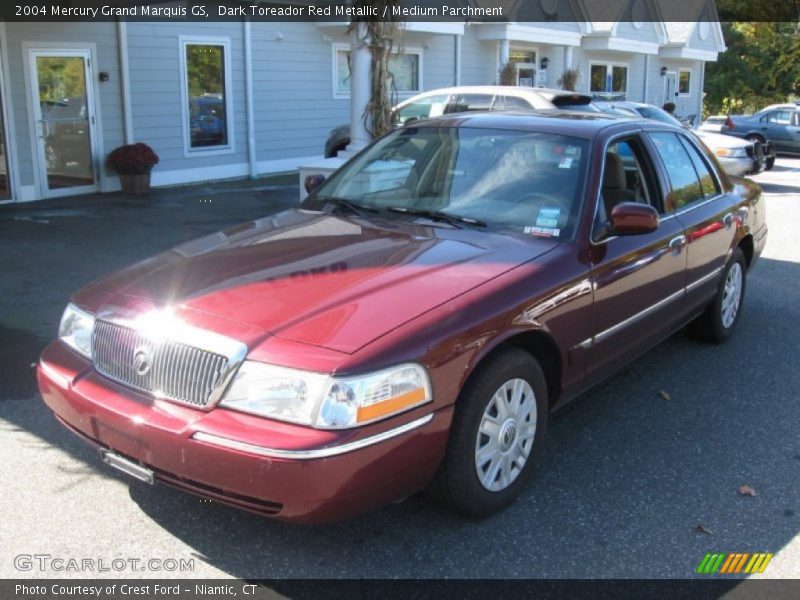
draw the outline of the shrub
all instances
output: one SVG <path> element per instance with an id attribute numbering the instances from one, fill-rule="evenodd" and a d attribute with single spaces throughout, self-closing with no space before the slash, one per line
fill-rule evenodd
<path id="1" fill-rule="evenodd" d="M 159 161 L 159 157 L 150 146 L 144 143 L 136 143 L 118 147 L 109 154 L 106 161 L 108 166 L 120 174 L 131 175 L 149 174 L 152 169 Z"/>

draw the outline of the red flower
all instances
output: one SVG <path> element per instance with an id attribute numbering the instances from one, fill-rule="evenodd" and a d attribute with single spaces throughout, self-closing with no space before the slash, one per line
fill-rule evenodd
<path id="1" fill-rule="evenodd" d="M 107 158 L 107 165 L 119 174 L 134 175 L 149 173 L 152 169 L 159 161 L 159 157 L 150 146 L 144 143 L 136 143 L 134 144 L 121 146 L 112 151 Z"/>

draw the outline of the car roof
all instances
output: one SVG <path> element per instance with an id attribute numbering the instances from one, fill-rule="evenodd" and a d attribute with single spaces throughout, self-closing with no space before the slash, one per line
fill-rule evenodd
<path id="1" fill-rule="evenodd" d="M 595 103 L 600 104 L 601 103 L 610 106 L 619 106 L 625 108 L 641 108 L 654 106 L 649 104 L 632 101 L 622 100 L 623 101 L 607 100 L 599 101 Z"/>
<path id="2" fill-rule="evenodd" d="M 676 130 L 681 129 L 658 122 L 638 117 L 600 113 L 553 109 L 530 110 L 478 111 L 452 114 L 416 121 L 404 127 L 459 127 L 516 130 L 560 134 L 577 137 L 592 138 L 600 131 L 611 126 L 627 123 L 649 128 L 660 127 L 670 127 Z"/>
<path id="3" fill-rule="evenodd" d="M 569 91 L 560 89 L 519 86 L 485 85 L 480 85 L 476 86 L 459 86 L 435 89 L 422 92 L 413 96 L 412 98 L 438 94 L 457 94 L 462 93 L 523 96 L 530 95 L 534 95 L 548 99 L 560 96 L 565 96 L 578 94 L 583 95 L 578 92 Z"/>

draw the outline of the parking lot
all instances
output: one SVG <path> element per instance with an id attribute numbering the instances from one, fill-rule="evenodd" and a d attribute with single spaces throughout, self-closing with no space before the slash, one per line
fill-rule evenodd
<path id="1" fill-rule="evenodd" d="M 293 179 L 163 190 L 144 200 L 111 195 L 0 209 L 0 250 L 5 259 L 1 282 L 0 353 L 3 362 L 0 408 L 2 479 L 0 577 L 110 576 L 197 577 L 399 577 L 502 578 L 691 577 L 706 552 L 775 552 L 764 577 L 800 577 L 800 373 L 795 356 L 800 329 L 800 206 L 800 159 L 779 159 L 773 171 L 755 177 L 766 193 L 770 233 L 765 253 L 749 275 L 744 310 L 736 335 L 725 346 L 709 346 L 679 333 L 553 416 L 539 469 L 517 503 L 494 517 L 475 522 L 442 511 L 421 496 L 350 521 L 312 528 L 270 521 L 159 486 L 150 487 L 110 472 L 88 448 L 57 424 L 37 395 L 33 367 L 42 347 L 55 335 L 60 314 L 71 293 L 97 277 L 177 243 L 290 205 L 298 195 Z M 195 560 L 190 572 L 133 569 L 78 572 L 18 568 L 18 554 L 111 561 L 115 558 Z M 754 497 L 737 492 L 743 484 L 755 490 Z"/>

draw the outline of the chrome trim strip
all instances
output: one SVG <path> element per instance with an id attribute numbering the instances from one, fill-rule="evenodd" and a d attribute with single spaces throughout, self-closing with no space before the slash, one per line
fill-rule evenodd
<path id="1" fill-rule="evenodd" d="M 595 343 L 600 342 L 623 329 L 634 324 L 644 318 L 685 295 L 686 291 L 683 287 L 682 289 L 678 291 L 626 319 L 603 331 L 595 335 L 594 340 Z"/>
<path id="2" fill-rule="evenodd" d="M 687 285 L 686 288 L 687 293 L 693 290 L 699 286 L 707 282 L 715 277 L 719 274 L 723 267 L 718 267 L 711 272 L 704 276 Z"/>
<path id="3" fill-rule="evenodd" d="M 330 457 L 347 453 L 380 443 L 421 427 L 430 422 L 435 416 L 431 413 L 425 416 L 400 426 L 363 439 L 335 446 L 305 450 L 289 450 L 269 448 L 235 440 L 200 431 L 194 433 L 191 439 L 217 446 L 271 458 L 298 460 L 310 460 Z"/>

